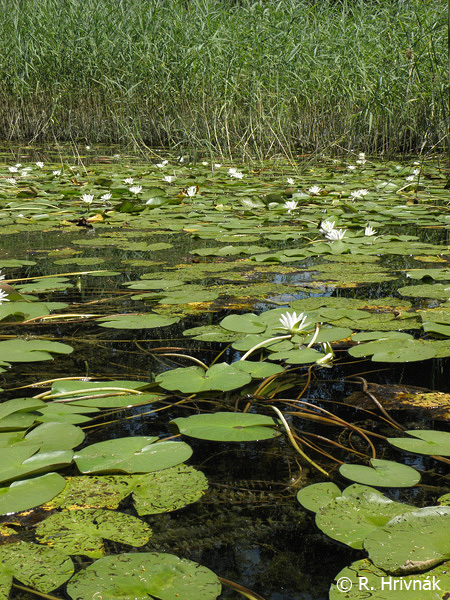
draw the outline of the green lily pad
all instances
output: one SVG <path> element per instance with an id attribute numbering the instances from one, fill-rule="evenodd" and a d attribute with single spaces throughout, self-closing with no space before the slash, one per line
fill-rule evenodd
<path id="1" fill-rule="evenodd" d="M 420 473 L 411 467 L 392 461 L 377 459 L 370 459 L 371 467 L 367 466 L 352 464 L 344 464 L 340 466 L 339 471 L 346 478 L 361 484 L 370 485 L 374 485 L 380 487 L 410 487 L 416 485 L 420 480 Z"/>
<path id="2" fill-rule="evenodd" d="M 372 355 L 372 360 L 376 362 L 411 362 L 427 360 L 436 356 L 436 349 L 431 341 L 411 339 L 407 340 L 395 337 L 385 337 L 371 342 L 360 344 L 349 349 L 349 354 L 354 357 L 363 357 Z"/>
<path id="3" fill-rule="evenodd" d="M 8 487 L 0 487 L 0 514 L 4 515 L 16 512 L 20 512 L 40 505 L 50 500 L 64 489 L 65 481 L 63 477 L 56 473 L 50 473 L 27 480 L 14 482 Z"/>
<path id="4" fill-rule="evenodd" d="M 403 575 L 427 570 L 450 558 L 450 506 L 429 506 L 393 518 L 385 525 L 367 536 L 364 543 L 364 547 L 369 554 L 369 558 L 378 567 L 390 573 Z"/>
<path id="5" fill-rule="evenodd" d="M 347 488 L 338 496 L 319 507 L 316 513 L 316 524 L 320 530 L 330 537 L 353 548 L 362 549 L 365 538 L 372 530 L 389 522 L 394 516 L 415 510 L 415 507 L 393 501 L 389 499 L 380 492 L 372 488 L 355 484 Z"/>
<path id="6" fill-rule="evenodd" d="M 47 404 L 44 408 L 39 409 L 39 414 L 36 418 L 36 420 L 43 423 L 46 422 L 54 422 L 72 424 L 83 423 L 88 421 L 92 418 L 83 413 L 97 413 L 98 409 L 94 407 L 84 407 L 75 405 L 71 403 L 67 404 L 52 402 Z"/>
<path id="7" fill-rule="evenodd" d="M 444 563 L 424 573 L 416 573 L 399 577 L 394 577 L 377 567 L 368 559 L 362 559 L 341 570 L 335 577 L 335 581 L 330 588 L 329 600 L 366 600 L 369 596 L 371 600 L 443 600 L 450 587 L 450 563 Z M 437 589 L 432 585 L 437 582 Z"/>
<path id="8" fill-rule="evenodd" d="M 157 471 L 177 465 L 187 460 L 192 455 L 192 449 L 183 442 L 159 442 L 159 438 L 138 436 L 127 438 L 118 438 L 93 444 L 81 450 L 74 455 L 74 459 L 81 473 L 114 472 L 132 473 Z"/>
<path id="9" fill-rule="evenodd" d="M 14 577 L 26 586 L 37 590 L 43 594 L 48 593 L 62 585 L 70 578 L 74 571 L 74 566 L 69 556 L 46 547 L 24 542 L 2 545 L 0 549 L 0 600 L 8 600 Z"/>
<path id="10" fill-rule="evenodd" d="M 204 600 L 216 600 L 221 592 L 221 585 L 216 575 L 207 568 L 185 559 L 181 559 L 172 554 L 152 553 L 142 553 L 126 553 L 101 558 L 85 569 L 76 574 L 67 585 L 67 593 L 74 600 L 93 598 L 100 596 L 105 600 L 112 600 L 120 598 L 132 598 L 136 600 Z"/>
<path id="11" fill-rule="evenodd" d="M 76 510 L 64 510 L 53 514 L 39 524 L 36 529 L 36 537 L 39 542 L 50 546 L 66 554 L 81 554 L 94 558 L 98 558 L 106 554 L 102 539 L 107 539 L 137 547 L 141 546 L 148 542 L 151 535 L 151 529 L 141 520 L 134 516 L 117 512 L 99 509 L 88 509 Z"/>
<path id="12" fill-rule="evenodd" d="M 149 314 L 133 315 L 120 315 L 112 317 L 104 317 L 97 320 L 98 324 L 103 327 L 118 329 L 146 329 L 164 327 L 177 323 L 180 319 L 177 317 L 167 317 L 154 313 L 147 313 Z"/>
<path id="13" fill-rule="evenodd" d="M 228 391 L 239 388 L 251 382 L 252 378 L 249 374 L 237 368 L 236 366 L 225 363 L 219 363 L 214 365 L 205 371 L 202 367 L 195 366 L 170 370 L 158 375 L 155 380 L 163 389 L 172 390 L 178 390 L 185 393 L 196 393 L 214 390 L 224 391 Z"/>
<path id="14" fill-rule="evenodd" d="M 241 315 L 230 315 L 226 317 L 220 322 L 220 326 L 227 330 L 240 333 L 251 334 L 256 334 L 261 333 L 266 330 L 266 325 L 260 322 L 255 314 L 249 313 Z"/>
<path id="15" fill-rule="evenodd" d="M 7 448 L 0 448 L 0 482 L 3 482 L 14 479 L 23 478 L 31 474 L 47 471 L 69 465 L 72 461 L 73 453 L 71 450 L 59 450 L 47 452 L 38 452 L 40 444 L 36 443 L 35 445 L 20 444 Z"/>
<path id="16" fill-rule="evenodd" d="M 217 412 L 212 414 L 205 414 L 193 415 L 189 417 L 180 417 L 171 421 L 178 429 L 182 434 L 201 439 L 218 441 L 237 442 L 270 439 L 277 436 L 281 433 L 273 428 L 276 424 L 273 418 L 263 415 L 248 413 Z"/>
<path id="17" fill-rule="evenodd" d="M 331 482 L 324 482 L 306 486 L 297 492 L 297 501 L 306 509 L 314 512 L 318 512 L 323 507 L 331 502 L 335 498 L 341 496 L 341 491 L 337 485 Z"/>
<path id="18" fill-rule="evenodd" d="M 43 423 L 36 427 L 27 434 L 24 439 L 29 443 L 34 444 L 39 444 L 40 448 L 40 452 L 48 452 L 60 450 L 71 450 L 83 442 L 85 435 L 81 428 L 71 424 L 56 422 Z"/>
<path id="19" fill-rule="evenodd" d="M 0 404 L 0 421 L 4 419 L 10 415 L 17 412 L 28 412 L 33 411 L 46 406 L 46 403 L 41 400 L 32 398 L 14 398 L 14 399 L 5 401 Z"/>
<path id="20" fill-rule="evenodd" d="M 396 447 L 411 452 L 428 455 L 435 455 L 450 456 L 450 433 L 441 431 L 431 430 L 407 430 L 403 432 L 414 437 L 391 438 L 387 438 L 387 442 Z"/>
<path id="21" fill-rule="evenodd" d="M 73 350 L 72 346 L 58 342 L 42 340 L 34 340 L 13 339 L 0 342 L 0 361 L 15 362 L 31 362 L 49 360 L 53 360 L 53 354 L 70 354 Z"/>
<path id="22" fill-rule="evenodd" d="M 156 514 L 176 510 L 199 500 L 208 488 L 208 482 L 204 474 L 190 466 L 180 465 L 164 470 L 136 477 L 133 489 L 133 500 L 138 515 Z"/>

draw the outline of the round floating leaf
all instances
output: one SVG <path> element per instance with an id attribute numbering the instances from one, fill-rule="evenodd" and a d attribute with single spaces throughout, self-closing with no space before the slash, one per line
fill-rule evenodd
<path id="1" fill-rule="evenodd" d="M 325 355 L 311 348 L 302 348 L 279 352 L 275 352 L 269 355 L 269 360 L 281 360 L 289 364 L 307 364 L 314 363 Z"/>
<path id="2" fill-rule="evenodd" d="M 263 415 L 248 413 L 217 412 L 212 414 L 202 414 L 176 418 L 170 422 L 175 424 L 182 434 L 201 439 L 220 441 L 236 442 L 269 439 L 281 434 L 273 428 L 276 424 L 273 418 Z"/>
<path id="3" fill-rule="evenodd" d="M 0 488 L 0 514 L 6 514 L 23 511 L 40 505 L 50 500 L 62 491 L 65 485 L 65 479 L 56 473 L 49 473 L 44 475 L 23 481 L 18 481 L 13 483 L 8 487 L 4 487 Z"/>
<path id="4" fill-rule="evenodd" d="M 79 413 L 97 413 L 98 409 L 94 407 L 83 407 L 75 405 L 52 402 L 48 404 L 43 408 L 38 411 L 41 414 L 35 419 L 40 422 L 56 422 L 70 424 L 83 423 L 90 420 L 92 418 Z"/>
<path id="5" fill-rule="evenodd" d="M 365 539 L 364 547 L 369 554 L 369 558 L 378 567 L 392 574 L 405 574 L 427 570 L 450 558 L 450 507 L 444 506 L 422 508 L 393 518 L 384 526 L 370 533 Z"/>
<path id="6" fill-rule="evenodd" d="M 104 317 L 100 319 L 97 319 L 97 323 L 102 327 L 118 329 L 144 329 L 164 327 L 179 322 L 180 318 L 178 317 L 168 317 L 153 313 L 147 313 L 149 314 L 133 315 L 120 315 L 112 317 Z"/>
<path id="7" fill-rule="evenodd" d="M 329 600 L 366 600 L 370 597 L 370 600 L 442 600 L 445 596 L 445 592 L 450 589 L 450 563 L 445 563 L 425 573 L 416 573 L 399 577 L 393 577 L 377 567 L 368 559 L 362 559 L 341 570 L 335 577 L 336 583 L 332 584 L 329 595 Z M 433 582 L 438 582 L 438 589 L 433 589 Z"/>
<path id="8" fill-rule="evenodd" d="M 338 486 L 331 482 L 324 482 L 305 486 L 307 487 L 301 489 L 297 494 L 297 500 L 306 509 L 317 513 L 319 509 L 323 507 L 336 497 L 341 496 L 341 492 Z"/>
<path id="9" fill-rule="evenodd" d="M 34 340 L 13 339 L 0 342 L 0 361 L 15 362 L 31 362 L 47 360 L 53 360 L 52 354 L 70 354 L 73 350 L 72 346 L 58 342 L 42 340 Z"/>
<path id="10" fill-rule="evenodd" d="M 47 547 L 24 542 L 10 544 L 3 544 L 0 549 L 0 598 L 7 600 L 13 577 L 25 585 L 37 590 L 43 594 L 48 593 L 62 585 L 70 578 L 74 571 L 74 565 L 68 556 Z"/>
<path id="11" fill-rule="evenodd" d="M 112 408 L 129 407 L 139 405 L 144 405 L 161 399 L 165 396 L 158 394 L 145 393 L 143 394 L 138 394 L 116 395 L 96 398 L 92 398 L 73 400 L 72 405 L 89 407 L 106 408 Z"/>
<path id="12" fill-rule="evenodd" d="M 49 452 L 57 450 L 66 450 L 74 448 L 83 442 L 85 435 L 81 428 L 71 424 L 55 422 L 49 422 L 41 424 L 28 433 L 24 438 L 27 442 L 40 445 L 40 452 Z"/>
<path id="13" fill-rule="evenodd" d="M 352 464 L 344 464 L 340 466 L 339 471 L 346 478 L 361 484 L 378 486 L 379 487 L 411 487 L 417 484 L 420 480 L 420 473 L 411 467 L 392 461 L 377 459 L 370 459 L 371 467 L 367 466 Z"/>
<path id="14" fill-rule="evenodd" d="M 34 411 L 47 405 L 42 400 L 30 398 L 14 398 L 14 399 L 5 401 L 0 404 L 0 420 L 18 411 L 25 412 Z"/>
<path id="15" fill-rule="evenodd" d="M 119 555 L 103 557 L 75 575 L 67 586 L 67 592 L 73 600 L 101 597 L 104 599 L 133 598 L 133 600 L 149 600 L 153 598 L 161 600 L 215 600 L 221 594 L 221 585 L 216 575 L 207 568 L 185 559 L 181 559 L 174 555 L 158 553 L 124 553 Z"/>
<path id="16" fill-rule="evenodd" d="M 31 474 L 47 471 L 69 465 L 72 461 L 73 453 L 71 450 L 62 450 L 47 452 L 38 452 L 40 445 L 38 441 L 36 444 L 16 444 L 9 448 L 4 448 L 0 449 L 0 482 L 26 477 Z"/>
<path id="17" fill-rule="evenodd" d="M 414 437 L 408 438 L 387 438 L 387 441 L 396 447 L 407 451 L 420 454 L 450 456 L 450 433 L 441 431 L 431 430 L 412 430 L 403 432 Z"/>
<path id="18" fill-rule="evenodd" d="M 139 515 L 155 514 L 179 509 L 200 499 L 208 487 L 208 482 L 204 474 L 190 466 L 180 465 L 165 470 L 136 477 L 133 492 L 134 505 Z"/>
<path id="19" fill-rule="evenodd" d="M 392 501 L 377 490 L 372 488 L 355 484 L 345 489 L 341 495 L 334 498 L 329 502 L 320 507 L 316 513 L 316 525 L 328 536 L 353 548 L 362 549 L 364 540 L 372 530 L 385 524 L 396 515 L 415 510 L 416 507 Z"/>
<path id="20" fill-rule="evenodd" d="M 110 394 L 119 393 L 125 394 L 129 390 L 139 390 L 144 389 L 149 386 L 146 382 L 138 381 L 116 380 L 103 382 L 93 381 L 67 380 L 60 380 L 52 383 L 52 395 L 58 394 L 63 395 L 67 398 L 72 398 L 88 396 L 110 392 Z"/>
<path id="21" fill-rule="evenodd" d="M 36 536 L 39 542 L 50 546 L 66 554 L 81 554 L 94 558 L 98 558 L 106 554 L 102 539 L 107 539 L 137 547 L 144 545 L 149 539 L 151 535 L 151 530 L 143 521 L 136 517 L 118 512 L 99 509 L 88 509 L 76 510 L 65 510 L 53 514 L 39 524 L 36 529 Z"/>
<path id="22" fill-rule="evenodd" d="M 282 366 L 264 362 L 238 361 L 234 363 L 233 362 L 233 366 L 249 374 L 254 378 L 266 378 L 284 371 Z"/>
<path id="23" fill-rule="evenodd" d="M 154 381 L 163 388 L 169 390 L 178 390 L 185 393 L 196 393 L 214 390 L 224 391 L 228 391 L 239 388 L 251 382 L 252 378 L 249 374 L 239 369 L 234 365 L 230 365 L 226 363 L 219 363 L 214 365 L 205 371 L 202 367 L 190 367 L 174 369 L 163 373 L 157 376 Z"/>
<path id="24" fill-rule="evenodd" d="M 436 350 L 431 341 L 414 339 L 408 340 L 397 338 L 385 337 L 385 338 L 355 346 L 349 349 L 349 354 L 354 357 L 363 357 L 372 355 L 372 360 L 376 362 L 409 362 L 426 360 L 436 356 Z"/>
<path id="25" fill-rule="evenodd" d="M 136 436 L 129 438 L 118 438 L 93 444 L 79 451 L 74 457 L 77 466 L 82 473 L 109 472 L 119 472 L 132 473 L 157 471 L 177 465 L 187 460 L 192 455 L 192 449 L 185 442 L 157 442 L 160 438 Z"/>
<path id="26" fill-rule="evenodd" d="M 51 507 L 72 508 L 99 508 L 116 509 L 124 498 L 130 494 L 135 483 L 135 476 L 119 475 L 97 476 L 79 476 L 66 478 L 66 485 L 62 492 L 55 496 L 50 503 Z"/>
<path id="27" fill-rule="evenodd" d="M 252 334 L 256 334 L 264 332 L 266 328 L 266 325 L 260 321 L 256 315 L 251 313 L 240 315 L 229 315 L 220 321 L 220 326 L 227 330 L 241 333 Z"/>

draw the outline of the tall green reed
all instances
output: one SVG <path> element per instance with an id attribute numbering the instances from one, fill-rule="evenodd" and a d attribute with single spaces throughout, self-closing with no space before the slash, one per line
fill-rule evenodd
<path id="1" fill-rule="evenodd" d="M 49 139 L 128 143 L 133 140 L 151 146 L 192 149 L 238 158 L 337 150 L 395 153 L 444 149 L 447 145 L 448 85 L 446 47 L 446 14 L 441 0 L 320 0 L 105 0 L 0 0 L 0 107 L 0 138 L 28 140 Z"/>

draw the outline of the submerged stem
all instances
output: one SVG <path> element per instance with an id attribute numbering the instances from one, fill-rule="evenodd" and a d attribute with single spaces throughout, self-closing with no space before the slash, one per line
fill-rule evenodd
<path id="1" fill-rule="evenodd" d="M 272 405 L 271 408 L 276 412 L 283 424 L 285 428 L 290 441 L 296 450 L 306 461 L 323 474 L 328 477 L 330 477 L 329 473 L 323 469 L 311 459 L 307 456 L 297 443 L 294 438 L 292 434 L 291 430 L 285 418 L 281 412 L 278 408 Z"/>
<path id="2" fill-rule="evenodd" d="M 278 340 L 287 339 L 292 337 L 292 333 L 287 335 L 274 337 L 275 338 L 270 338 L 262 341 L 255 345 L 240 358 L 240 361 L 243 361 L 258 348 L 262 347 L 268 343 Z"/>

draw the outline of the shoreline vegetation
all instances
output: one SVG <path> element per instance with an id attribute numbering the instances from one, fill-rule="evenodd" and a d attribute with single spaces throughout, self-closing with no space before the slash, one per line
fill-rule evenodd
<path id="1" fill-rule="evenodd" d="M 85 143 L 135 144 L 148 147 L 207 152 L 235 159 L 349 150 L 388 155 L 446 151 L 448 147 L 448 92 L 447 19 L 445 2 L 433 0 L 193 0 L 37 0 L 0 0 L 1 17 L 0 40 L 0 139 L 7 141 L 73 141 Z"/>

